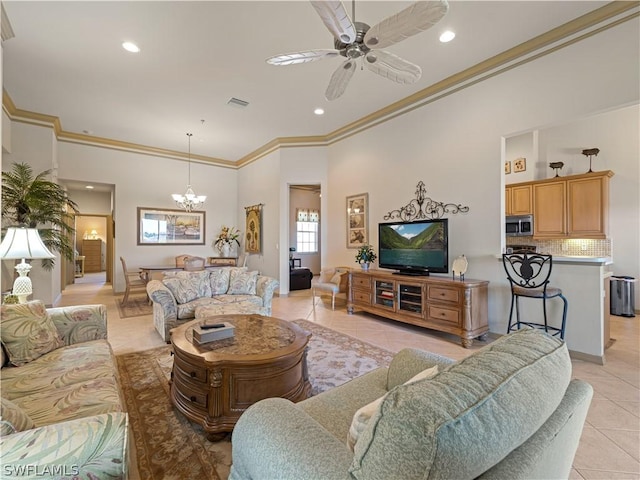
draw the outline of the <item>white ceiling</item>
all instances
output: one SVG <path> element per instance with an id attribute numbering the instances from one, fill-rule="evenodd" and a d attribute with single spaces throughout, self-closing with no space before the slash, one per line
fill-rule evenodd
<path id="1" fill-rule="evenodd" d="M 333 39 L 308 1 L 285 1 L 109 2 L 5 1 L 4 6 L 16 36 L 4 42 L 4 87 L 18 109 L 59 117 L 63 130 L 182 152 L 187 150 L 186 132 L 193 132 L 192 153 L 234 162 L 278 137 L 325 135 L 503 51 L 608 3 L 593 1 L 451 1 L 448 15 L 435 27 L 386 49 L 423 67 L 422 79 L 412 86 L 401 86 L 365 70 L 358 70 L 344 96 L 330 103 L 323 96 L 331 74 L 343 60 L 332 59 L 281 68 L 266 64 L 264 59 L 279 53 L 333 47 Z M 357 1 L 356 19 L 372 25 L 407 6 L 412 2 L 392 1 Z M 458 34 L 450 44 L 441 44 L 437 38 L 444 29 L 452 29 Z M 134 41 L 142 48 L 139 54 L 130 54 L 120 47 L 124 40 Z M 250 102 L 245 110 L 225 105 L 232 96 Z M 326 109 L 324 117 L 312 114 L 315 107 Z M 353 4 L 344 2 L 349 14 Z"/>

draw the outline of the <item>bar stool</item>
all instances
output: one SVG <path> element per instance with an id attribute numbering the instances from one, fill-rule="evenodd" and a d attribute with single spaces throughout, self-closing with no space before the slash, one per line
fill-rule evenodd
<path id="1" fill-rule="evenodd" d="M 551 255 L 535 254 L 528 254 L 503 254 L 503 263 L 511 288 L 512 295 L 508 328 L 507 333 L 521 328 L 521 325 L 542 329 L 554 336 L 559 336 L 563 341 L 564 339 L 568 303 L 560 288 L 550 286 L 549 281 L 553 263 Z M 519 297 L 542 299 L 543 303 L 543 317 L 544 323 L 538 323 L 520 320 L 519 303 Z M 550 326 L 547 317 L 546 300 L 560 296 L 563 302 L 562 323 L 560 327 Z M 513 314 L 514 304 L 516 311 L 516 321 L 513 323 Z"/>

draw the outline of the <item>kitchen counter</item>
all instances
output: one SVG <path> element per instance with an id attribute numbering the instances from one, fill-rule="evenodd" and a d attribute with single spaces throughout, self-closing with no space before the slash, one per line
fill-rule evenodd
<path id="1" fill-rule="evenodd" d="M 612 257 L 602 257 L 580 256 L 571 256 L 553 255 L 553 262 L 556 263 L 581 264 L 604 265 L 609 265 L 613 263 Z"/>
<path id="2" fill-rule="evenodd" d="M 605 348 L 609 343 L 609 306 L 608 289 L 613 261 L 611 257 L 569 256 L 553 255 L 553 270 L 551 276 L 551 284 L 562 289 L 569 302 L 565 338 L 572 358 L 605 364 Z M 562 316 L 562 303 L 552 299 L 547 302 L 548 316 L 556 321 Z M 536 317 L 542 314 L 539 306 L 527 305 L 524 309 L 525 315 Z M 508 319 L 508 309 L 503 313 Z M 510 302 L 510 298 L 505 304 L 507 309 Z M 502 263 L 502 254 L 498 258 Z"/>

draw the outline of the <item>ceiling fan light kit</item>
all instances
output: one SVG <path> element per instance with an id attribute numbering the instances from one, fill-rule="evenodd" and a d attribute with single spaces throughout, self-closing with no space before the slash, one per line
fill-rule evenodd
<path id="1" fill-rule="evenodd" d="M 390 46 L 430 28 L 441 20 L 447 14 L 449 6 L 446 0 L 418 1 L 396 14 L 383 20 L 372 27 L 364 23 L 355 21 L 355 0 L 353 0 L 352 18 L 348 16 L 341 1 L 310 1 L 327 28 L 334 37 L 335 50 L 325 49 L 311 50 L 273 56 L 266 60 L 270 65 L 283 66 L 311 62 L 340 55 L 347 58 L 333 73 L 325 94 L 326 99 L 331 101 L 340 97 L 345 91 L 356 69 L 356 61 L 360 58 L 367 69 L 385 78 L 401 84 L 410 84 L 420 80 L 422 71 L 420 67 L 391 53 L 381 49 Z"/>

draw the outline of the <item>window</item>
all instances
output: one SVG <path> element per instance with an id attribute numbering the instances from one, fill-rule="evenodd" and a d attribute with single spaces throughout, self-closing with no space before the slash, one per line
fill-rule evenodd
<path id="1" fill-rule="evenodd" d="M 297 228 L 297 242 L 296 251 L 299 253 L 318 253 L 318 222 L 300 221 L 296 221 Z"/>

